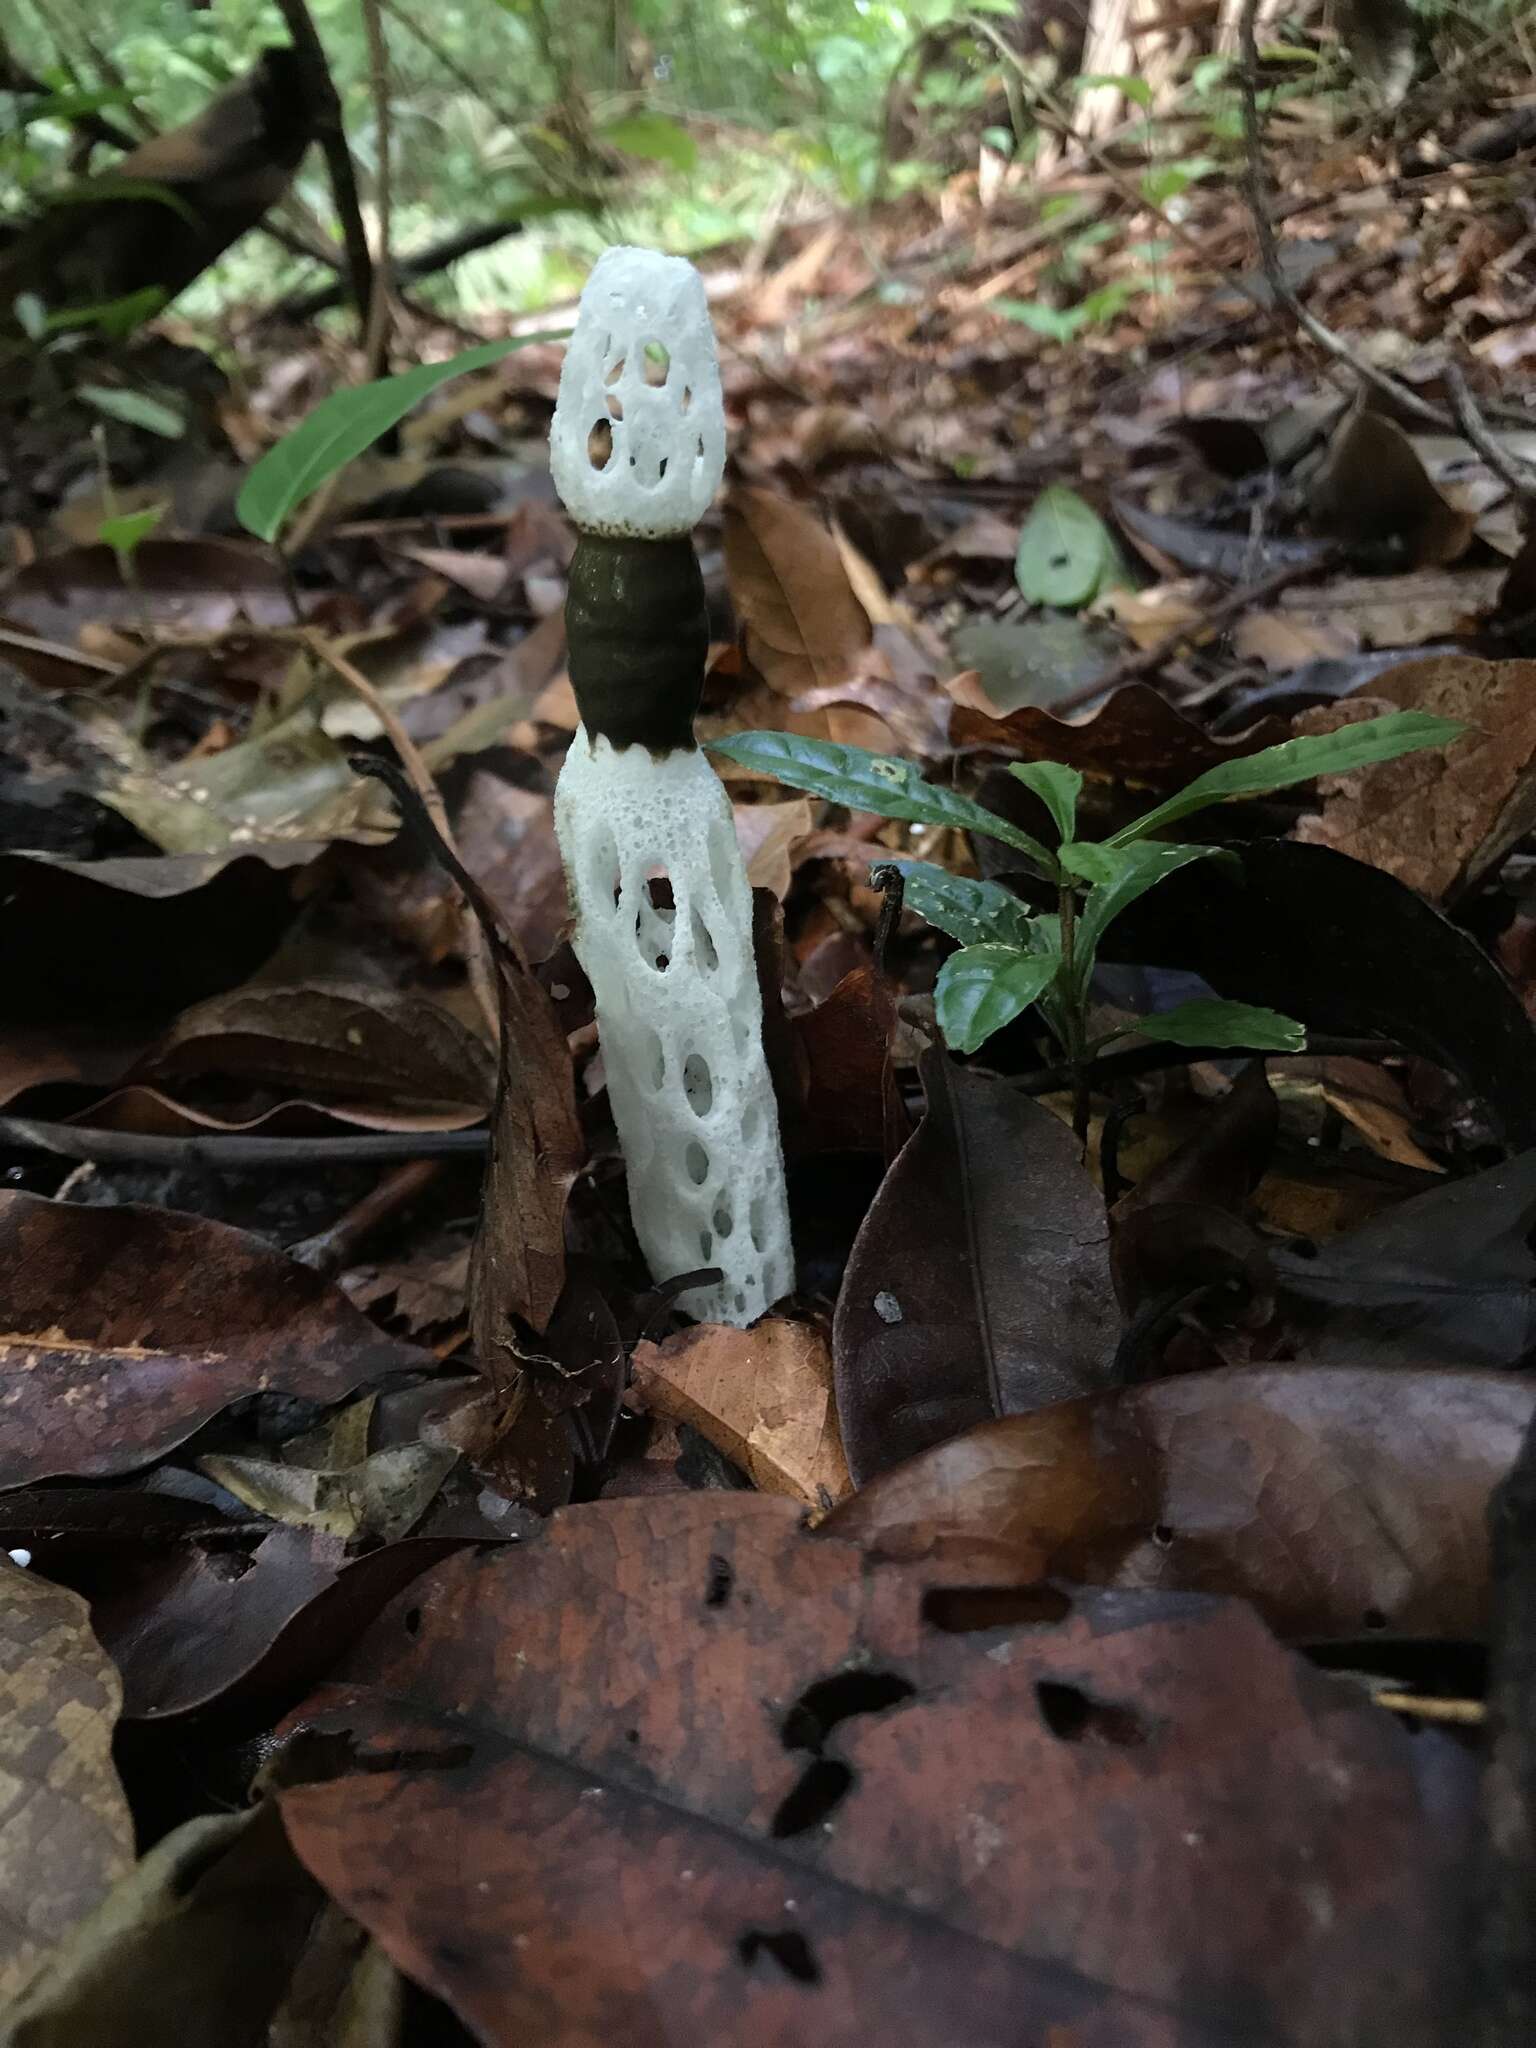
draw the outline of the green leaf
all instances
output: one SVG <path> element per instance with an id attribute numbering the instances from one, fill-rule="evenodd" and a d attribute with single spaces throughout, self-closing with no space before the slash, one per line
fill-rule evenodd
<path id="1" fill-rule="evenodd" d="M 1064 842 L 1058 849 L 1058 858 L 1062 866 L 1072 875 L 1091 884 L 1102 885 L 1116 882 L 1126 870 L 1123 853 L 1091 842 Z"/>
<path id="2" fill-rule="evenodd" d="M 1023 595 L 1032 603 L 1076 610 L 1092 600 L 1116 562 L 1114 542 L 1104 523 L 1086 502 L 1066 486 L 1052 485 L 1042 492 L 1021 532 L 1016 557 L 1016 580 Z"/>
<path id="3" fill-rule="evenodd" d="M 97 529 L 97 540 L 113 549 L 121 566 L 130 565 L 138 547 L 160 524 L 167 508 L 164 504 L 156 504 L 137 511 L 119 514 L 102 520 Z"/>
<path id="4" fill-rule="evenodd" d="M 1106 843 L 1115 846 L 1138 840 L 1209 805 L 1232 798 L 1265 794 L 1327 775 L 1340 774 L 1426 748 L 1447 745 L 1469 729 L 1464 723 L 1423 712 L 1407 711 L 1383 715 L 1327 734 L 1288 741 L 1210 770 L 1160 806 L 1113 834 Z"/>
<path id="5" fill-rule="evenodd" d="M 600 129 L 602 139 L 626 154 L 647 160 L 665 163 L 682 172 L 690 172 L 696 167 L 698 151 L 694 138 L 677 122 L 659 113 L 637 112 L 619 118 Z"/>
<path id="6" fill-rule="evenodd" d="M 1222 848 L 1154 842 L 1133 844 L 1121 850 L 1104 845 L 1096 849 L 1124 862 L 1118 875 L 1089 889 L 1076 929 L 1074 949 L 1074 977 L 1080 990 L 1086 989 L 1103 935 L 1114 918 L 1169 875 L 1201 858 L 1220 858 L 1232 862 L 1232 853 Z"/>
<path id="7" fill-rule="evenodd" d="M 964 946 L 996 942 L 1027 949 L 1032 945 L 1031 920 L 1025 904 L 999 883 L 956 876 L 930 863 L 900 860 L 887 864 L 899 868 L 904 880 L 904 905 Z"/>
<path id="8" fill-rule="evenodd" d="M 848 807 L 907 822 L 927 823 L 981 833 L 1023 853 L 1053 879 L 1057 868 L 1047 848 L 990 811 L 951 790 L 925 783 L 910 763 L 856 747 L 779 732 L 747 731 L 710 744 L 711 751 L 755 772 Z"/>
<path id="9" fill-rule="evenodd" d="M 96 410 L 119 421 L 136 426 L 167 439 L 179 439 L 185 432 L 186 418 L 174 408 L 141 392 L 88 384 L 77 387 L 77 396 Z"/>
<path id="10" fill-rule="evenodd" d="M 1193 1047 L 1227 1047 L 1289 1053 L 1305 1051 L 1306 1031 L 1302 1023 L 1267 1008 L 1214 999 L 1195 999 L 1168 1012 L 1138 1019 L 1135 1029 L 1144 1038 Z"/>
<path id="11" fill-rule="evenodd" d="M 947 1045 L 965 1054 L 976 1050 L 988 1037 L 1026 1011 L 1052 982 L 1059 963 L 1055 956 L 1028 953 L 1009 945 L 984 944 L 967 947 L 945 961 L 936 986 L 936 1014 Z"/>
<path id="12" fill-rule="evenodd" d="M 1010 772 L 1044 802 L 1064 843 L 1071 841 L 1074 833 L 1077 806 L 1083 780 L 1082 772 L 1054 762 L 1010 763 Z"/>
<path id="13" fill-rule="evenodd" d="M 1116 89 L 1126 98 L 1145 110 L 1150 110 L 1153 103 L 1153 91 L 1147 81 L 1137 76 L 1114 74 L 1083 74 L 1074 81 L 1074 92 L 1082 93 L 1095 88 L 1104 87 Z"/>
<path id="14" fill-rule="evenodd" d="M 548 332 L 482 344 L 442 363 L 423 365 L 398 375 L 333 393 L 258 461 L 246 479 L 237 499 L 236 512 L 243 526 L 261 540 L 272 542 L 295 509 L 340 469 L 368 449 L 423 398 L 452 378 L 490 365 L 532 343 L 564 338 Z"/>
<path id="15" fill-rule="evenodd" d="M 1044 305 L 1011 299 L 999 299 L 993 302 L 993 311 L 1027 326 L 1047 339 L 1063 343 L 1070 341 L 1086 323 L 1087 317 L 1079 308 L 1059 309 Z"/>

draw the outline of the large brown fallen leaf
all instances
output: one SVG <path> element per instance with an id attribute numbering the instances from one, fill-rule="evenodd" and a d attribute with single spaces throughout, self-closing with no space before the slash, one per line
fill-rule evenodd
<path id="1" fill-rule="evenodd" d="M 1536 661 L 1491 662 L 1451 653 L 1405 663 L 1372 680 L 1356 697 L 1301 713 L 1294 728 L 1298 734 L 1322 734 L 1389 710 L 1425 710 L 1461 720 L 1473 728 L 1450 746 L 1325 781 L 1322 811 L 1301 820 L 1296 836 L 1309 843 L 1328 845 L 1389 872 L 1433 900 L 1459 896 L 1494 866 L 1536 825 Z"/>
<path id="2" fill-rule="evenodd" d="M 1002 716 L 975 679 L 961 676 L 948 685 L 954 704 L 949 723 L 950 740 L 958 747 L 995 750 L 1027 760 L 1052 760 L 1136 788 L 1175 788 L 1212 768 L 1288 738 L 1289 729 L 1284 721 L 1268 716 L 1238 735 L 1214 738 L 1147 684 L 1132 684 L 1117 691 L 1088 719 L 1071 722 L 1029 705 Z"/>
<path id="3" fill-rule="evenodd" d="M 738 486 L 732 489 L 724 508 L 725 557 L 732 600 L 743 623 L 748 656 L 769 686 L 786 697 L 798 697 L 810 690 L 847 682 L 872 636 L 869 621 L 855 595 L 835 539 L 810 512 L 786 498 L 758 488 Z"/>
<path id="4" fill-rule="evenodd" d="M 761 1491 L 784 1494 L 817 1507 L 829 1506 L 852 1491 L 833 1402 L 831 1357 L 826 1335 L 815 1325 L 770 1316 L 747 1330 L 701 1324 L 656 1343 L 640 1343 L 632 1356 L 634 1390 L 641 1406 L 672 1421 L 689 1423 L 739 1466 Z"/>
<path id="5" fill-rule="evenodd" d="M 135 1078 L 178 1079 L 210 1076 L 283 1089 L 296 1087 L 352 1103 L 374 1103 L 405 1110 L 487 1112 L 495 1091 L 495 1061 L 487 1044 L 442 1006 L 417 993 L 339 982 L 313 982 L 291 985 L 251 984 L 184 1010 L 141 1063 Z"/>
<path id="6" fill-rule="evenodd" d="M 1488 1589 L 1487 1507 L 1492 1490 L 1512 1463 L 1536 1404 L 1536 1382 L 1512 1373 L 1295 1366 L 1228 1368 L 1176 1377 L 985 1424 L 880 1476 L 826 1520 L 822 1528 L 889 1555 L 921 1558 L 958 1542 L 988 1558 L 999 1585 L 1026 1585 L 1048 1576 L 1098 1585 L 1232 1594 L 1247 1598 L 1279 1633 L 1292 1637 L 1361 1637 L 1376 1631 L 1470 1639 L 1486 1630 Z"/>
<path id="7" fill-rule="evenodd" d="M 52 1948 L 82 1916 L 94 1909 L 133 1861 L 134 1828 L 112 1760 L 113 1731 L 121 1703 L 121 1686 L 108 1658 L 92 1635 L 86 1605 L 79 1595 L 0 1562 L 0 2011 L 16 1997 Z"/>
<path id="8" fill-rule="evenodd" d="M 1270 2039 L 1306 2048 L 1430 2048 L 1453 1971 L 1473 1772 L 1452 1741 L 1406 1731 L 1348 1687 L 1292 1657 L 1242 1605 L 1162 1595 L 1066 1594 L 999 1619 L 984 1571 L 877 1560 L 849 1542 L 803 1533 L 795 1504 L 758 1496 L 689 1496 L 594 1503 L 562 1512 L 515 1554 L 450 1559 L 390 1606 L 306 1708 L 279 1775 L 285 1824 L 301 1861 L 411 1977 L 447 2001 L 484 2048 L 714 2043 L 773 2048 L 1071 2042 L 1075 2048 L 1207 2048 Z"/>
<path id="9" fill-rule="evenodd" d="M 961 1068 L 932 1048 L 920 1065 L 928 1106 L 923 1122 L 892 1165 L 855 1241 L 838 1299 L 833 1340 L 839 1418 L 855 1483 L 991 1416 L 1041 1407 L 1108 1384 L 1119 1326 L 1108 1267 L 1109 1232 L 1101 1197 L 1081 1163 L 1072 1132 L 1053 1115 L 1000 1080 Z"/>
<path id="10" fill-rule="evenodd" d="M 283 1393 L 326 1404 L 398 1372 L 436 1368 L 434 1356 L 386 1335 L 330 1284 L 245 1232 L 180 1213 L 137 1206 L 83 1207 L 5 1191 L 0 1202 L 0 1487 L 63 1476 L 101 1476 L 131 1471 L 170 1450 L 231 1402 L 256 1393 Z"/>

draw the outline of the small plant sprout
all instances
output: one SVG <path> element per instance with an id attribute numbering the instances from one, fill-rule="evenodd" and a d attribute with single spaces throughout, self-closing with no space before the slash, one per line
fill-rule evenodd
<path id="1" fill-rule="evenodd" d="M 627 1169 L 631 1213 L 640 1245 L 658 1282 L 711 1266 L 722 1276 L 679 1297 L 691 1315 L 741 1326 L 755 1319 L 793 1285 L 792 1255 L 776 1106 L 762 1046 L 762 1010 L 753 953 L 751 896 L 725 791 L 692 736 L 709 643 L 704 587 L 689 533 L 716 491 L 725 462 L 723 413 L 715 345 L 701 278 L 687 261 L 635 248 L 609 249 L 585 287 L 562 374 L 550 440 L 555 485 L 579 530 L 567 598 L 570 673 L 581 717 L 556 789 L 556 826 L 575 913 L 574 947 L 594 989 L 606 1081 Z"/>

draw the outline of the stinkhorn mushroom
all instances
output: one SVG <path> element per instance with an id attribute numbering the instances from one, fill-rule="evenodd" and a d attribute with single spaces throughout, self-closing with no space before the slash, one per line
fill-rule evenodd
<path id="1" fill-rule="evenodd" d="M 550 440 L 554 483 L 580 533 L 570 569 L 567 614 L 570 674 L 581 717 L 555 792 L 556 825 L 575 915 L 574 948 L 593 986 L 606 1085 L 627 1169 L 630 1209 L 640 1246 L 658 1282 L 712 1266 L 722 1277 L 683 1293 L 679 1304 L 698 1319 L 747 1325 L 792 1287 L 792 1254 L 776 1105 L 765 1058 L 752 935 L 752 900 L 727 795 L 692 734 L 710 640 L 704 586 L 689 533 L 717 489 L 725 463 L 723 411 L 715 344 L 701 278 L 688 262 L 637 248 L 612 248 L 591 272 L 563 368 Z"/>

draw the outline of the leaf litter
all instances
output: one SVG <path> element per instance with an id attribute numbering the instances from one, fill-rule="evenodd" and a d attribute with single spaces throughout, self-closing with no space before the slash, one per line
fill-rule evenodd
<path id="1" fill-rule="evenodd" d="M 1383 129 L 1368 154 L 1281 117 L 1268 150 L 1308 218 L 1279 245 L 1312 313 L 1440 403 L 1438 346 L 1472 362 L 1494 452 L 1320 366 L 1279 312 L 1255 317 L 1250 222 L 1229 182 L 1179 169 L 1182 228 L 1142 288 L 1157 212 L 1109 155 L 1064 173 L 1096 236 L 1092 303 L 1027 183 L 881 202 L 860 231 L 782 221 L 715 296 L 736 469 L 701 538 L 715 637 L 703 709 L 754 881 L 800 1284 L 755 1330 L 689 1325 L 639 1261 L 553 834 L 551 791 L 574 723 L 561 612 L 573 537 L 526 452 L 547 425 L 559 354 L 543 335 L 485 344 L 472 434 L 453 402 L 405 421 L 406 455 L 357 457 L 317 501 L 315 436 L 249 465 L 335 378 L 318 341 L 273 383 L 280 422 L 227 396 L 228 440 L 92 509 L 8 479 L 5 514 L 26 543 L 0 581 L 1 1363 L 6 1540 L 0 1644 L 28 1803 L 0 1861 L 6 2032 L 17 2048 L 141 2039 L 307 2041 L 294 2014 L 423 2011 L 484 2041 L 989 2039 L 1002 2009 L 1028 2034 L 1092 2044 L 1431 2042 L 1469 1996 L 1458 1932 L 1489 1819 L 1487 1672 L 1509 1654 L 1488 1516 L 1532 1422 L 1533 749 L 1528 505 L 1501 472 L 1531 446 L 1490 404 L 1523 356 L 1507 208 L 1458 207 Z M 969 1056 L 939 1044 L 941 975 L 978 904 L 1019 931 L 1046 913 L 1058 819 L 1009 766 L 1078 770 L 1077 835 L 1100 844 L 1201 776 L 1386 711 L 1439 713 L 1470 728 L 1457 744 L 1200 813 L 1188 862 L 1115 921 L 1092 982 L 1087 1103 L 1029 1002 Z M 353 759 L 391 754 L 376 705 L 313 658 L 314 634 L 352 663 L 435 775 L 456 870 Z M 1151 1017 L 1218 997 L 1300 1020 L 1304 1052 L 1154 1041 Z M 770 734 L 850 748 L 840 781 L 782 788 Z M 262 530 L 299 526 L 291 568 L 219 528 L 242 481 Z M 440 381 L 438 360 L 379 402 L 396 419 Z M 1370 193 L 1368 251 L 1344 194 Z M 866 759 L 903 763 L 904 803 Z"/>

